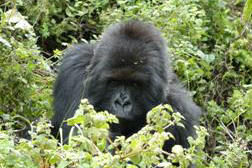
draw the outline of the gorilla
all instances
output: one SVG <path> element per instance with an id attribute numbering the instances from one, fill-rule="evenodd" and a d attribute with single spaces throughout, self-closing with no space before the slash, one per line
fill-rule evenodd
<path id="1" fill-rule="evenodd" d="M 153 25 L 137 20 L 129 21 L 112 25 L 104 32 L 100 41 L 95 44 L 83 44 L 75 45 L 66 51 L 61 65 L 59 71 L 54 88 L 54 107 L 55 113 L 52 122 L 53 127 L 52 134 L 57 136 L 60 127 L 63 129 L 63 137 L 66 141 L 71 128 L 62 121 L 73 116 L 79 105 L 82 98 L 87 98 L 97 111 L 106 110 L 116 116 L 119 120 L 119 124 L 115 125 L 111 125 L 110 132 L 111 139 L 121 135 L 128 137 L 140 130 L 146 123 L 146 116 L 147 112 L 157 105 L 167 103 L 171 105 L 174 111 L 181 113 L 184 117 L 183 123 L 185 128 L 177 126 L 170 127 L 167 131 L 171 132 L 174 136 L 176 140 L 167 140 L 164 145 L 164 150 L 169 151 L 173 145 L 179 144 L 185 147 L 189 146 L 187 139 L 188 136 L 194 136 L 195 132 L 192 125 L 198 125 L 201 110 L 193 101 L 186 90 L 182 87 L 171 67 L 169 55 L 167 53 L 166 44 L 159 31 Z"/>

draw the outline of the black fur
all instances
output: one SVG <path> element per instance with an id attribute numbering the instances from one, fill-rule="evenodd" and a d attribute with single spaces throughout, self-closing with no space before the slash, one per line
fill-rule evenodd
<path id="1" fill-rule="evenodd" d="M 107 110 L 119 118 L 119 125 L 111 125 L 110 134 L 113 139 L 117 135 L 123 135 L 127 137 L 135 133 L 145 125 L 146 121 L 146 113 L 155 106 L 167 103 L 171 104 L 174 110 L 180 112 L 185 118 L 184 124 L 186 128 L 178 127 L 171 127 L 168 131 L 172 132 L 176 139 L 175 141 L 170 140 L 165 143 L 164 150 L 169 151 L 174 144 L 179 144 L 184 147 L 188 147 L 187 136 L 194 136 L 194 132 L 193 125 L 197 125 L 201 113 L 200 109 L 192 100 L 185 89 L 180 84 L 171 68 L 164 41 L 160 35 L 160 33 L 156 28 L 149 24 L 138 21 L 129 21 L 129 22 L 112 25 L 105 32 L 102 37 L 101 41 L 94 45 L 83 44 L 74 46 L 66 51 L 55 85 L 54 92 L 54 104 L 55 114 L 52 120 L 53 128 L 53 134 L 57 135 L 59 129 L 62 125 L 65 140 L 67 139 L 70 129 L 66 124 L 62 124 L 63 120 L 73 116 L 80 102 L 80 98 L 88 98 L 89 102 L 94 106 L 96 110 Z"/>

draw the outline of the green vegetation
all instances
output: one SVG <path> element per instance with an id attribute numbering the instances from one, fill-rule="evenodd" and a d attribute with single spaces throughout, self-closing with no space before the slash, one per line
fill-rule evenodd
<path id="1" fill-rule="evenodd" d="M 38 0 L 2 0 L 0 4 L 0 145 L 0 167 L 7 168 L 60 167 L 79 167 L 92 168 L 96 167 L 115 168 L 119 167 L 135 168 L 137 164 L 141 167 L 152 167 L 156 165 L 169 168 L 176 167 L 170 162 L 179 162 L 181 167 L 186 168 L 191 162 L 198 168 L 248 168 L 252 166 L 252 29 L 251 25 L 252 1 L 238 0 L 234 1 L 224 0 L 154 0 L 150 1 L 138 0 Z M 96 41 L 103 30 L 108 25 L 118 21 L 131 19 L 138 18 L 152 23 L 161 30 L 169 48 L 169 52 L 173 60 L 173 67 L 183 83 L 192 93 L 196 102 L 206 111 L 201 122 L 202 127 L 197 128 L 198 139 L 190 139 L 191 146 L 188 150 L 176 145 L 166 159 L 161 149 L 163 141 L 173 136 L 164 132 L 164 127 L 180 122 L 181 116 L 176 114 L 170 115 L 166 112 L 172 110 L 169 105 L 159 106 L 153 109 L 148 115 L 147 119 L 149 124 L 136 134 L 127 139 L 120 137 L 106 149 L 106 139 L 108 132 L 108 123 L 118 121 L 115 117 L 105 112 L 96 113 L 86 100 L 83 100 L 75 117 L 66 121 L 71 125 L 75 125 L 80 134 L 71 136 L 68 145 L 57 145 L 57 141 L 50 134 L 50 124 L 49 119 L 52 114 L 51 101 L 52 88 L 55 76 L 55 68 L 62 56 L 62 51 L 68 45 L 79 42 Z M 30 141 L 17 137 L 23 134 L 27 126 L 32 127 Z M 111 154 L 108 149 L 115 152 Z M 155 130 L 154 134 L 150 130 Z"/>

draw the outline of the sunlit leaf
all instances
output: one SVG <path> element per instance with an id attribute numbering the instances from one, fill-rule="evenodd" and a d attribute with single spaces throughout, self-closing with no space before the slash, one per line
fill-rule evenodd
<path id="1" fill-rule="evenodd" d="M 250 20 L 251 19 L 252 11 L 252 0 L 247 0 L 244 7 L 243 12 L 243 20 L 246 22 Z"/>

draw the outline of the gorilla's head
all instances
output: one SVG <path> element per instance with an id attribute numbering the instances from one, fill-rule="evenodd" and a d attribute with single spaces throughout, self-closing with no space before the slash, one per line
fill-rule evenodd
<path id="1" fill-rule="evenodd" d="M 145 120 L 145 115 L 150 109 L 164 101 L 166 89 L 168 73 L 167 60 L 165 56 L 166 49 L 163 40 L 160 35 L 159 31 L 149 24 L 144 24 L 137 21 L 131 21 L 127 23 L 113 25 L 108 28 L 103 35 L 101 40 L 95 48 L 94 51 L 94 56 L 91 61 L 87 78 L 84 82 L 85 89 L 84 94 L 94 106 L 98 110 L 107 110 L 122 120 L 132 121 L 138 120 Z"/>

